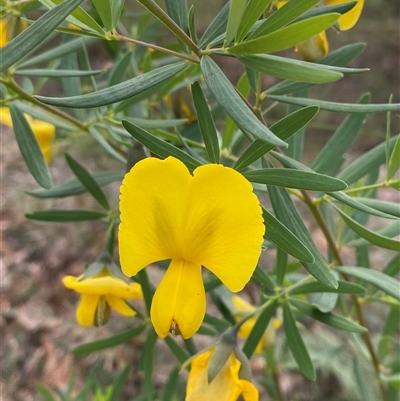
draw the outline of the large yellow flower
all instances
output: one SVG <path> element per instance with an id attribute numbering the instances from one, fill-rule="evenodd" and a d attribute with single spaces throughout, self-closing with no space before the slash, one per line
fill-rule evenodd
<path id="1" fill-rule="evenodd" d="M 33 119 L 28 115 L 24 115 L 32 130 L 37 140 L 46 162 L 49 163 L 52 159 L 53 139 L 55 135 L 55 126 L 52 124 L 41 120 Z M 0 123 L 10 127 L 13 127 L 11 116 L 9 108 L 5 107 L 0 107 Z"/>
<path id="2" fill-rule="evenodd" d="M 244 380 L 239 377 L 241 365 L 240 361 L 236 358 L 233 351 L 225 364 L 213 380 L 209 384 L 208 377 L 208 367 L 210 359 L 215 349 L 215 348 L 195 357 L 191 364 L 191 369 L 188 380 L 187 388 L 186 401 L 236 401 L 241 394 L 245 401 L 258 401 L 259 395 L 258 390 L 250 381 Z"/>
<path id="3" fill-rule="evenodd" d="M 76 316 L 79 324 L 85 327 L 95 325 L 99 326 L 107 323 L 110 311 L 110 308 L 125 316 L 135 316 L 135 311 L 124 301 L 127 299 L 142 299 L 143 297 L 140 285 L 136 283 L 129 284 L 110 273 L 108 269 L 105 268 L 97 274 L 84 278 L 83 275 L 78 277 L 70 276 L 63 277 L 63 283 L 66 287 L 75 291 L 81 294 L 81 298 L 76 312 Z"/>
<path id="4" fill-rule="evenodd" d="M 269 348 L 273 344 L 275 340 L 275 332 L 281 325 L 280 319 L 273 319 L 269 323 L 265 332 L 263 336 L 260 340 L 255 350 L 255 353 L 261 353 L 265 349 Z M 245 300 L 239 296 L 233 294 L 232 301 L 234 309 L 235 320 L 238 322 L 247 314 L 253 312 L 256 308 Z M 247 320 L 240 327 L 238 334 L 241 338 L 247 339 L 251 332 L 257 320 L 258 316 L 256 315 Z"/>
<path id="5" fill-rule="evenodd" d="M 238 172 L 222 165 L 210 164 L 196 168 L 192 176 L 184 164 L 173 156 L 163 160 L 148 158 L 137 163 L 125 177 L 122 184 L 120 199 L 121 223 L 119 230 L 119 245 L 121 266 L 124 273 L 130 277 L 153 262 L 171 259 L 171 263 L 155 293 L 151 309 L 151 319 L 158 335 L 164 339 L 172 329 L 181 333 L 185 339 L 191 337 L 199 328 L 205 315 L 206 303 L 201 267 L 204 266 L 216 275 L 233 292 L 240 291 L 250 279 L 259 258 L 265 229 L 258 200 L 252 190 L 251 184 Z"/>

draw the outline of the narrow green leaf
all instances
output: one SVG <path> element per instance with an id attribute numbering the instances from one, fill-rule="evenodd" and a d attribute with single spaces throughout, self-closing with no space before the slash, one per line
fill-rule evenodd
<path id="1" fill-rule="evenodd" d="M 228 1 L 225 5 L 210 24 L 207 28 L 204 33 L 200 39 L 199 44 L 200 48 L 204 48 L 206 46 L 216 38 L 222 34 L 226 31 L 227 22 L 230 9 L 230 4 Z"/>
<path id="2" fill-rule="evenodd" d="M 168 143 L 146 131 L 126 120 L 122 120 L 122 123 L 125 129 L 137 140 L 150 150 L 150 151 L 163 158 L 170 156 L 174 156 L 183 162 L 188 168 L 193 169 L 201 165 L 201 163 L 189 155 L 178 148 Z"/>
<path id="3" fill-rule="evenodd" d="M 122 100 L 127 99 L 159 84 L 176 74 L 186 67 L 187 63 L 175 63 L 155 69 L 149 72 L 110 87 L 106 88 L 90 93 L 78 96 L 64 97 L 57 98 L 53 97 L 36 96 L 36 98 L 44 103 L 56 106 L 76 108 L 89 108 L 102 106 L 118 102 Z"/>
<path id="4" fill-rule="evenodd" d="M 300 2 L 293 1 L 292 3 L 288 2 L 283 6 L 277 10 L 262 22 L 260 26 L 253 32 L 251 34 L 248 38 L 256 38 L 278 30 L 279 29 L 287 25 L 301 15 L 316 5 L 320 1 L 316 0 L 304 0 Z"/>
<path id="5" fill-rule="evenodd" d="M 230 0 L 230 6 L 228 19 L 225 37 L 224 47 L 228 46 L 234 38 L 241 21 L 246 5 L 246 0 Z"/>
<path id="6" fill-rule="evenodd" d="M 236 92 L 228 79 L 215 62 L 209 56 L 204 56 L 201 60 L 200 65 L 206 81 L 207 85 L 217 101 L 229 116 L 236 122 L 239 127 L 257 138 L 273 145 L 287 147 L 287 144 L 278 138 L 264 125 L 257 118 L 247 106 Z"/>
<path id="7" fill-rule="evenodd" d="M 243 351 L 246 356 L 250 358 L 254 352 L 259 342 L 263 336 L 272 317 L 273 317 L 276 307 L 276 302 L 272 302 L 268 301 L 269 305 L 265 307 L 258 317 L 243 347 Z"/>
<path id="8" fill-rule="evenodd" d="M 168 119 L 164 120 L 158 119 L 148 119 L 140 118 L 126 117 L 125 120 L 130 122 L 144 129 L 160 129 L 173 128 L 184 124 L 188 122 L 188 120 L 184 118 L 178 119 Z"/>
<path id="9" fill-rule="evenodd" d="M 125 157 L 123 156 L 113 148 L 110 144 L 104 137 L 96 128 L 93 124 L 88 129 L 91 136 L 109 155 L 120 162 L 125 165 L 127 161 Z"/>
<path id="10" fill-rule="evenodd" d="M 202 91 L 200 86 L 198 82 L 195 82 L 192 86 L 192 93 L 194 104 L 196 109 L 199 126 L 201 134 L 203 138 L 209 160 L 213 163 L 219 163 L 219 157 L 220 153 L 218 137 L 217 131 L 215 126 L 214 121 L 207 102 Z"/>
<path id="11" fill-rule="evenodd" d="M 334 313 L 330 312 L 325 313 L 318 310 L 314 308 L 306 302 L 298 300 L 299 299 L 290 298 L 290 303 L 295 307 L 301 312 L 310 317 L 325 324 L 338 329 L 341 330 L 357 333 L 364 333 L 368 331 L 366 328 L 360 325 Z"/>
<path id="12" fill-rule="evenodd" d="M 387 180 L 390 180 L 394 175 L 399 168 L 400 166 L 400 136 L 399 136 L 390 155 L 390 156 L 387 173 Z"/>
<path id="13" fill-rule="evenodd" d="M 396 217 L 400 217 L 400 204 L 395 202 L 384 201 L 372 198 L 358 197 L 351 198 L 368 207 L 373 208 L 382 212 L 385 214 L 388 214 Z"/>
<path id="14" fill-rule="evenodd" d="M 122 82 L 130 65 L 130 64 L 132 57 L 132 52 L 128 51 L 128 52 L 119 54 L 117 60 L 113 66 L 110 71 L 110 74 L 108 82 L 108 86 L 113 86 Z"/>
<path id="15" fill-rule="evenodd" d="M 11 66 L 38 47 L 55 28 L 83 1 L 81 0 L 65 0 L 63 3 L 47 12 L 25 30 L 12 40 L 4 47 L 0 49 L 1 69 L 2 72 Z"/>
<path id="16" fill-rule="evenodd" d="M 55 210 L 37 211 L 30 214 L 26 214 L 25 217 L 33 220 L 37 220 L 49 222 L 72 222 L 83 221 L 98 220 L 107 217 L 106 213 L 101 212 L 97 212 L 88 210 Z"/>
<path id="17" fill-rule="evenodd" d="M 179 370 L 180 369 L 177 368 L 173 369 L 169 376 L 168 380 L 164 388 L 164 392 L 161 401 L 169 401 L 174 400 L 174 396 L 175 396 L 178 385 L 179 377 Z"/>
<path id="18" fill-rule="evenodd" d="M 300 260 L 310 263 L 314 263 L 314 258 L 312 254 L 302 242 L 283 224 L 274 216 L 269 212 L 263 208 L 263 217 L 266 228 L 265 237 L 275 244 L 279 248 L 289 254 Z"/>
<path id="19" fill-rule="evenodd" d="M 72 353 L 81 355 L 90 353 L 113 347 L 117 345 L 125 343 L 129 341 L 133 338 L 140 334 L 143 330 L 145 326 L 140 326 L 135 328 L 119 334 L 112 336 L 108 338 L 99 340 L 92 342 L 86 343 L 73 348 L 71 351 Z"/>
<path id="20" fill-rule="evenodd" d="M 356 181 L 369 173 L 380 166 L 381 164 L 385 163 L 386 158 L 385 157 L 386 147 L 385 143 L 381 143 L 372 149 L 361 156 L 353 162 L 348 165 L 339 175 L 338 178 L 344 181 L 348 184 L 350 184 Z M 396 140 L 400 137 L 400 135 L 398 135 L 390 139 L 389 144 L 389 149 L 391 152 L 395 145 Z"/>
<path id="21" fill-rule="evenodd" d="M 351 113 L 366 113 L 383 112 L 400 110 L 400 103 L 384 104 L 368 104 L 368 105 L 349 103 L 340 103 L 320 100 L 285 96 L 268 95 L 268 98 L 275 101 L 302 106 L 304 107 L 312 105 L 320 107 L 320 109 L 328 111 L 336 112 Z"/>
<path id="22" fill-rule="evenodd" d="M 338 285 L 336 280 L 323 258 L 316 247 L 309 232 L 293 203 L 286 189 L 275 186 L 268 186 L 268 191 L 275 215 L 291 232 L 297 236 L 300 240 L 314 256 L 315 262 L 313 263 L 308 263 L 302 262 L 303 266 L 320 282 L 325 285 L 330 287 L 337 288 Z"/>
<path id="23" fill-rule="evenodd" d="M 290 59 L 284 57 L 269 55 L 249 55 L 247 56 L 241 56 L 237 58 L 245 65 L 257 71 L 283 79 L 289 79 L 293 81 L 312 83 L 316 84 L 321 83 L 333 82 L 342 78 L 344 73 L 327 68 L 321 64 L 316 64 L 298 60 Z"/>
<path id="24" fill-rule="evenodd" d="M 54 186 L 50 189 L 26 190 L 25 192 L 30 195 L 39 198 L 61 198 L 74 195 L 85 193 L 87 190 L 78 179 L 73 179 L 73 180 Z M 96 181 L 99 186 L 103 186 L 116 181 L 121 181 L 125 175 L 125 171 L 108 171 L 99 173 L 93 175 L 92 178 Z"/>
<path id="25" fill-rule="evenodd" d="M 375 286 L 400 301 L 400 282 L 394 278 L 387 275 L 379 271 L 367 268 L 359 267 L 340 266 L 336 269 L 340 272 L 357 278 L 367 282 Z"/>
<path id="26" fill-rule="evenodd" d="M 107 210 L 110 210 L 110 206 L 104 193 L 101 188 L 97 183 L 89 172 L 79 163 L 68 154 L 65 155 L 68 164 L 71 169 L 76 176 L 79 180 L 92 195 L 98 202 L 101 206 Z"/>
<path id="27" fill-rule="evenodd" d="M 227 53 L 242 55 L 247 54 L 270 53 L 288 49 L 308 39 L 333 25 L 341 14 L 333 13 L 310 18 L 309 19 L 294 23 L 288 26 L 263 36 L 248 40 L 227 49 Z"/>
<path id="28" fill-rule="evenodd" d="M 388 214 L 381 209 L 381 212 L 378 207 L 376 209 L 373 205 L 373 201 L 369 207 L 367 203 L 357 201 L 363 198 L 354 198 L 349 196 L 342 192 L 338 191 L 339 192 L 330 192 L 327 194 L 340 202 L 366 213 L 377 216 L 390 219 L 394 219 L 396 215 L 392 213 Z M 386 202 L 393 206 L 393 212 L 397 211 L 398 215 L 397 217 L 400 217 L 400 205 L 397 204 Z M 378 205 L 383 201 L 376 201 Z"/>
<path id="29" fill-rule="evenodd" d="M 327 173 L 334 162 L 343 156 L 344 154 L 350 147 L 361 131 L 362 126 L 365 122 L 366 114 L 356 114 L 354 115 L 349 115 L 336 130 L 333 136 L 331 136 L 312 164 L 311 169 L 319 173 Z M 370 100 L 370 95 L 367 93 L 360 97 L 357 102 L 359 104 L 367 104 Z"/>
<path id="30" fill-rule="evenodd" d="M 344 189 L 347 187 L 346 183 L 333 177 L 328 176 L 311 172 L 282 168 L 268 168 L 266 169 L 254 170 L 242 173 L 245 178 L 247 178 L 250 182 L 254 182 L 264 184 L 305 190 L 320 191 L 339 191 Z"/>
<path id="31" fill-rule="evenodd" d="M 112 389 L 112 393 L 109 400 L 106 401 L 116 401 L 120 400 L 122 391 L 123 390 L 125 386 L 130 372 L 131 366 L 130 364 L 127 364 L 123 370 L 118 374 L 117 378 L 113 382 Z"/>
<path id="32" fill-rule="evenodd" d="M 167 345 L 171 351 L 173 353 L 180 363 L 184 363 L 186 360 L 190 358 L 190 354 L 179 345 L 176 342 L 171 336 L 172 335 L 168 335 L 164 340 Z"/>
<path id="33" fill-rule="evenodd" d="M 188 24 L 188 13 L 187 4 L 186 0 L 165 0 L 165 4 L 166 6 L 167 12 L 172 19 L 176 22 L 178 26 L 180 26 L 185 33 L 189 33 Z"/>
<path id="34" fill-rule="evenodd" d="M 365 371 L 362 367 L 359 356 L 355 355 L 353 358 L 353 370 L 355 378 L 355 382 L 357 385 L 359 392 L 359 396 L 358 398 L 364 401 L 377 401 L 372 390 L 371 381 L 367 379 Z"/>
<path id="35" fill-rule="evenodd" d="M 275 287 L 275 284 L 266 272 L 258 265 L 257 266 L 252 276 L 252 280 L 254 280 L 259 284 L 272 291 L 274 291 Z"/>
<path id="36" fill-rule="evenodd" d="M 321 312 L 326 313 L 330 312 L 335 308 L 338 298 L 338 294 L 336 293 L 323 292 L 321 293 L 314 293 L 311 298 L 311 302 L 312 306 L 316 308 Z"/>
<path id="37" fill-rule="evenodd" d="M 154 365 L 154 358 L 155 344 L 157 339 L 157 335 L 152 327 L 149 331 L 141 356 L 141 362 L 143 366 L 144 376 L 144 392 L 146 396 L 147 400 L 153 400 L 155 390 L 153 377 Z"/>
<path id="38" fill-rule="evenodd" d="M 394 240 L 374 232 L 366 228 L 362 225 L 357 222 L 341 210 L 339 208 L 335 207 L 349 228 L 360 236 L 368 241 L 372 244 L 376 245 L 383 248 L 392 250 L 396 251 L 400 251 L 400 241 Z M 400 222 L 395 222 L 399 225 L 400 225 Z"/>
<path id="39" fill-rule="evenodd" d="M 15 104 L 11 103 L 9 107 L 12 119 L 14 133 L 22 156 L 30 172 L 35 180 L 43 187 L 48 189 L 52 187 L 53 184 L 50 172 L 43 155 L 37 140 L 29 124 L 23 114 Z"/>
<path id="40" fill-rule="evenodd" d="M 87 76 L 97 75 L 102 73 L 106 70 L 101 70 L 83 71 L 79 70 L 75 71 L 71 70 L 61 70 L 39 69 L 21 69 L 15 71 L 13 75 L 26 76 L 44 77 L 53 78 L 72 77 Z"/>
<path id="41" fill-rule="evenodd" d="M 390 224 L 385 225 L 382 229 L 375 231 L 374 232 L 379 235 L 385 237 L 392 238 L 397 236 L 400 235 L 400 225 L 398 220 Z M 356 248 L 364 246 L 369 246 L 371 242 L 364 238 L 352 239 L 354 237 L 348 237 L 350 242 L 342 241 L 347 244 L 348 244 L 348 246 L 356 247 Z M 365 224 L 365 220 L 358 220 L 359 225 L 360 224 Z M 344 239 L 347 240 L 347 238 Z"/>
<path id="42" fill-rule="evenodd" d="M 315 381 L 316 377 L 315 370 L 308 352 L 305 346 L 302 338 L 299 332 L 290 307 L 289 303 L 283 303 L 283 325 L 287 340 L 287 342 L 292 354 L 298 365 L 302 373 L 310 380 Z"/>
<path id="43" fill-rule="evenodd" d="M 112 0 L 93 0 L 93 4 L 104 25 L 106 29 L 106 30 L 110 32 L 116 26 L 113 26 L 112 21 Z"/>
<path id="44" fill-rule="evenodd" d="M 338 287 L 336 288 L 328 287 L 318 282 L 313 282 L 305 283 L 296 287 L 289 291 L 290 294 L 294 295 L 312 293 L 328 292 L 335 293 L 339 293 L 359 295 L 364 295 L 366 291 L 364 287 L 356 283 L 347 282 L 347 281 L 338 280 Z"/>
<path id="45" fill-rule="evenodd" d="M 271 2 L 271 0 L 248 0 L 245 10 L 236 35 L 236 42 L 241 42 L 250 30 L 267 8 Z"/>
<path id="46" fill-rule="evenodd" d="M 276 136 L 285 141 L 309 123 L 315 116 L 320 108 L 311 106 L 296 111 L 288 115 L 271 126 L 270 129 Z M 268 152 L 273 149 L 273 146 L 264 142 L 256 139 L 245 151 L 239 158 L 233 167 L 239 171 L 246 167 Z"/>
<path id="47" fill-rule="evenodd" d="M 42 383 L 38 382 L 36 385 L 37 389 L 40 394 L 45 400 L 46 401 L 57 401 L 57 400 L 50 391 Z"/>

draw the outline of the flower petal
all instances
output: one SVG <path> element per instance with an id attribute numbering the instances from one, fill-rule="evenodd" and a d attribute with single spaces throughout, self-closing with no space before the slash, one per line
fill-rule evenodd
<path id="1" fill-rule="evenodd" d="M 259 393 L 256 387 L 250 382 L 245 380 L 241 380 L 242 384 L 242 394 L 244 401 L 258 401 L 259 399 Z"/>
<path id="2" fill-rule="evenodd" d="M 182 232 L 180 228 L 182 224 L 184 209 L 191 179 L 191 175 L 183 163 L 171 156 L 164 160 L 153 158 L 148 158 L 137 163 L 126 175 L 122 183 L 120 199 L 121 223 L 119 229 L 119 248 L 122 270 L 128 276 L 134 275 L 149 264 L 158 260 L 182 258 Z"/>
<path id="3" fill-rule="evenodd" d="M 130 299 L 143 298 L 139 284 L 135 283 L 129 284 L 118 278 L 108 275 L 107 276 L 95 277 L 89 277 L 80 281 L 79 282 L 80 277 L 67 276 L 63 278 L 63 282 L 66 287 L 82 294 L 103 295 L 114 295 L 126 299 Z"/>
<path id="4" fill-rule="evenodd" d="M 85 327 L 91 326 L 94 324 L 94 320 L 97 306 L 99 301 L 99 295 L 93 295 L 81 294 L 81 298 L 76 311 L 76 317 L 79 324 Z"/>
<path id="5" fill-rule="evenodd" d="M 41 120 L 37 120 L 33 119 L 30 123 L 31 128 L 34 133 L 39 144 L 44 146 L 49 145 L 51 141 L 55 134 L 55 126 L 52 124 Z"/>
<path id="6" fill-rule="evenodd" d="M 326 36 L 326 32 L 323 31 L 318 34 L 305 41 L 300 43 L 295 47 L 295 51 L 299 53 L 305 61 L 315 62 L 328 54 L 329 50 L 329 44 Z"/>
<path id="7" fill-rule="evenodd" d="M 112 295 L 106 295 L 106 299 L 110 307 L 119 313 L 124 316 L 133 316 L 137 313 L 125 302 L 125 300 L 119 297 Z"/>
<path id="8" fill-rule="evenodd" d="M 184 339 L 191 337 L 199 328 L 203 320 L 205 314 L 206 306 L 205 292 L 203 284 L 200 265 L 195 264 L 181 260 L 172 260 L 163 278 L 154 295 L 151 310 L 151 319 L 155 329 L 159 337 L 165 338 L 168 334 L 174 321 Z"/>
<path id="9" fill-rule="evenodd" d="M 339 27 L 342 31 L 351 29 L 357 22 L 361 14 L 364 4 L 364 0 L 358 0 L 357 3 L 351 10 L 339 17 L 338 21 Z M 323 0 L 328 5 L 333 5 L 345 3 L 349 2 L 349 0 Z"/>
<path id="10" fill-rule="evenodd" d="M 230 168 L 214 164 L 208 164 L 195 169 L 186 209 L 184 230 L 181 235 L 185 241 L 183 259 L 203 265 L 213 272 L 231 291 L 240 291 L 249 280 L 256 266 L 261 250 L 265 228 L 263 223 L 261 207 L 256 196 L 252 191 L 252 186 L 241 174 Z"/>

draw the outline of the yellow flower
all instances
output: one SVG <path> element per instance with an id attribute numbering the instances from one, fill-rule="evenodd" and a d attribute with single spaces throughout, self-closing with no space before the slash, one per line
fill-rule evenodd
<path id="1" fill-rule="evenodd" d="M 109 272 L 107 268 L 103 268 L 98 274 L 84 278 L 83 275 L 78 277 L 70 276 L 63 277 L 63 284 L 69 289 L 71 289 L 81 294 L 81 298 L 76 312 L 76 316 L 79 324 L 86 327 L 94 325 L 98 326 L 107 323 L 111 308 L 124 316 L 135 316 L 135 311 L 124 301 L 127 299 L 142 299 L 143 297 L 140 285 L 136 283 L 127 284 L 124 280 L 115 276 Z"/>
<path id="2" fill-rule="evenodd" d="M 277 319 L 273 319 L 269 323 L 265 332 L 263 336 L 257 345 L 254 353 L 261 353 L 265 349 L 269 348 L 273 344 L 275 340 L 275 331 L 281 326 L 281 322 Z M 247 314 L 253 312 L 256 308 L 245 300 L 239 296 L 233 294 L 232 301 L 234 309 L 235 320 L 238 322 Z M 250 334 L 257 320 L 258 316 L 256 315 L 247 320 L 240 328 L 238 334 L 240 337 L 246 339 Z"/>
<path id="3" fill-rule="evenodd" d="M 9 20 L 5 18 L 1 18 L 0 21 L 0 48 L 6 46 L 10 39 L 9 37 L 8 26 L 8 22 Z"/>
<path id="4" fill-rule="evenodd" d="M 24 115 L 32 130 L 37 140 L 46 162 L 49 163 L 52 159 L 52 151 L 53 147 L 52 145 L 53 139 L 55 135 L 55 127 L 53 124 L 40 120 L 33 119 L 28 115 Z M 0 107 L 0 123 L 13 128 L 12 121 L 10 112 L 7 107 Z"/>
<path id="5" fill-rule="evenodd" d="M 121 223 L 119 230 L 119 248 L 122 271 L 129 276 L 134 275 L 149 264 L 171 258 L 170 264 L 153 298 L 151 310 L 151 319 L 158 335 L 164 339 L 171 330 L 181 334 L 186 339 L 192 336 L 199 328 L 205 315 L 206 303 L 201 266 L 205 267 L 215 274 L 233 292 L 240 291 L 250 279 L 259 258 L 265 229 L 258 200 L 252 190 L 251 184 L 238 172 L 222 165 L 210 164 L 196 168 L 192 176 L 184 164 L 173 156 L 163 160 L 148 158 L 137 163 L 124 178 L 121 189 L 120 201 Z"/>
<path id="6" fill-rule="evenodd" d="M 337 22 L 339 26 L 340 30 L 344 31 L 352 28 L 357 22 L 361 14 L 364 4 L 364 0 L 357 0 L 357 3 L 351 10 L 340 16 Z M 324 0 L 325 5 L 335 5 L 349 2 L 349 0 Z"/>
<path id="7" fill-rule="evenodd" d="M 191 364 L 191 369 L 188 380 L 186 397 L 185 401 L 236 401 L 241 394 L 245 401 L 258 401 L 259 396 L 257 388 L 249 381 L 245 380 L 239 378 L 240 372 L 241 364 L 232 351 L 225 364 L 213 380 L 209 384 L 208 379 L 208 367 L 210 359 L 215 349 L 215 348 L 195 357 Z"/>

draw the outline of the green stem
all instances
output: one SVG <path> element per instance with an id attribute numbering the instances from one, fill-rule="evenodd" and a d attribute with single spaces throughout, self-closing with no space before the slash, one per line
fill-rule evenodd
<path id="1" fill-rule="evenodd" d="M 303 193 L 304 201 L 309 208 L 325 237 L 329 247 L 331 249 L 333 256 L 339 265 L 344 265 L 335 242 L 317 206 L 310 197 L 306 191 L 300 191 Z M 375 373 L 382 397 L 382 401 L 387 401 L 387 395 L 386 390 L 381 380 L 380 375 L 379 361 L 371 340 L 369 332 L 360 334 L 369 352 L 371 358 Z M 352 295 L 351 297 L 359 323 L 366 328 L 366 323 L 360 301 L 356 296 Z M 351 281 L 348 275 L 342 274 L 347 281 Z"/>
<path id="2" fill-rule="evenodd" d="M 351 194 L 361 192 L 367 190 L 388 187 L 390 186 L 390 180 L 389 182 L 385 181 L 385 182 L 373 184 L 355 188 L 345 190 L 344 192 L 347 194 Z"/>
<path id="3" fill-rule="evenodd" d="M 170 18 L 161 7 L 152 0 L 136 0 L 146 8 L 157 18 L 183 42 L 197 55 L 200 56 L 200 50 L 198 47 L 184 31 Z"/>

